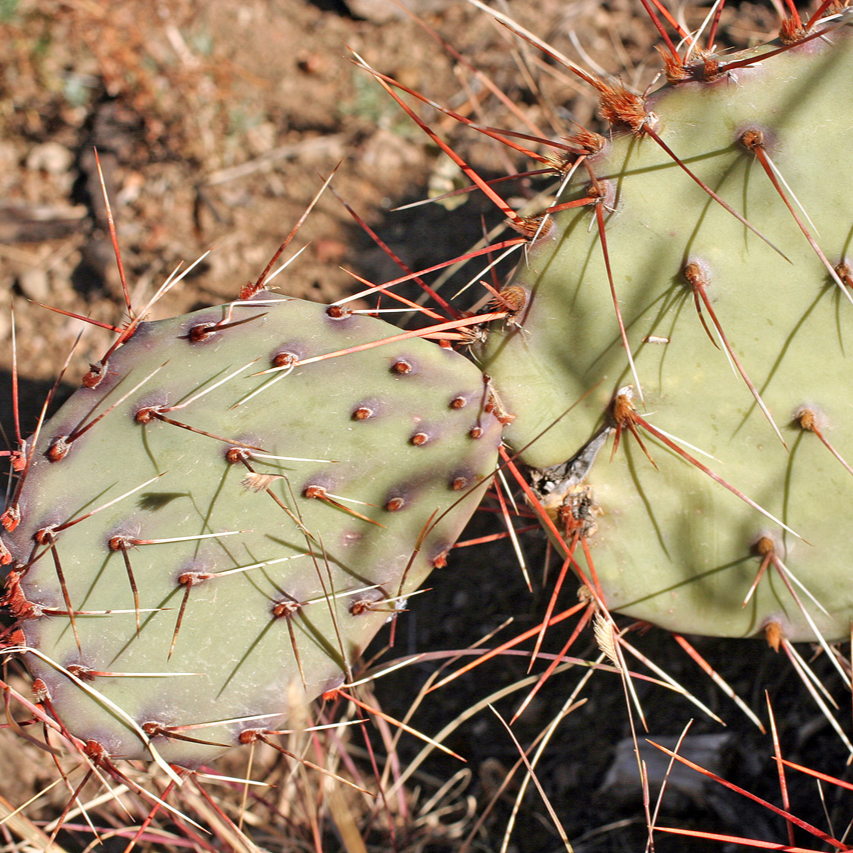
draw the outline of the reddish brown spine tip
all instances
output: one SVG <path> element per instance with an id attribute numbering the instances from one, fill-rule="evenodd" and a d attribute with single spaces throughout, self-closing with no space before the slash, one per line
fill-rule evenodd
<path id="1" fill-rule="evenodd" d="M 282 351 L 274 354 L 271 359 L 272 365 L 279 367 L 289 367 L 294 365 L 299 360 L 299 356 L 297 354 L 290 351 Z"/>
<path id="2" fill-rule="evenodd" d="M 135 422 L 142 424 L 147 424 L 155 419 L 156 407 L 150 406 L 145 406 L 138 409 L 134 416 Z"/>
<path id="3" fill-rule="evenodd" d="M 228 447 L 225 453 L 226 461 L 232 464 L 242 463 L 252 460 L 252 455 L 246 448 L 238 447 Z"/>
<path id="4" fill-rule="evenodd" d="M 81 383 L 84 387 L 92 389 L 98 386 L 102 380 L 106 372 L 106 365 L 100 362 L 96 363 L 90 363 L 90 369 L 82 378 Z"/>
<path id="5" fill-rule="evenodd" d="M 783 629 L 780 623 L 774 621 L 769 623 L 764 627 L 765 637 L 769 645 L 774 651 L 778 652 L 784 638 L 785 637 Z"/>
<path id="6" fill-rule="evenodd" d="M 760 129 L 752 128 L 748 128 L 741 133 L 739 140 L 747 150 L 751 151 L 764 146 L 764 133 Z"/>
<path id="7" fill-rule="evenodd" d="M 196 343 L 206 340 L 216 333 L 216 324 L 212 323 L 199 323 L 189 328 L 186 336 L 189 341 Z"/>
<path id="8" fill-rule="evenodd" d="M 303 493 L 306 498 L 311 499 L 321 499 L 327 496 L 327 490 L 324 486 L 311 484 L 311 485 L 306 486 Z"/>
<path id="9" fill-rule="evenodd" d="M 289 618 L 299 610 L 302 606 L 301 602 L 290 599 L 284 599 L 274 604 L 271 611 L 274 618 Z"/>
<path id="10" fill-rule="evenodd" d="M 87 682 L 93 682 L 97 677 L 90 667 L 79 664 L 72 664 L 67 666 L 67 670 L 73 675 L 82 681 Z"/>
<path id="11" fill-rule="evenodd" d="M 0 517 L 0 523 L 2 523 L 3 528 L 9 532 L 13 532 L 20 522 L 21 516 L 20 507 L 16 504 L 7 508 Z"/>
<path id="12" fill-rule="evenodd" d="M 125 551 L 132 547 L 136 542 L 130 537 L 122 535 L 113 535 L 108 541 L 108 547 L 113 551 Z"/>
<path id="13" fill-rule="evenodd" d="M 258 729 L 247 729 L 242 731 L 238 737 L 239 743 L 245 745 L 253 743 L 262 738 L 262 731 Z"/>
<path id="14" fill-rule="evenodd" d="M 69 436 L 59 436 L 53 440 L 46 454 L 49 461 L 56 462 L 64 458 L 70 450 L 71 446 L 67 440 Z"/>
<path id="15" fill-rule="evenodd" d="M 348 307 L 341 305 L 331 305 L 326 310 L 327 316 L 334 320 L 344 319 L 352 315 L 352 311 Z"/>

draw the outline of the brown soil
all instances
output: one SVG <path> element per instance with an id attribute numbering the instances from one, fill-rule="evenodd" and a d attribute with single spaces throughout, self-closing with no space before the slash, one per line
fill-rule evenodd
<path id="1" fill-rule="evenodd" d="M 340 0 L 260 0 L 192 2 L 188 0 L 0 0 L 4 47 L 0 65 L 0 286 L 14 305 L 24 434 L 33 428 L 41 401 L 82 328 L 83 333 L 66 374 L 65 393 L 107 347 L 111 333 L 28 304 L 29 299 L 119 326 L 126 318 L 92 152 L 99 150 L 134 307 L 144 304 L 171 271 L 213 249 L 181 285 L 150 309 L 151 319 L 234 298 L 245 281 L 255 279 L 333 170 L 335 190 L 411 268 L 421 268 L 464 251 L 501 217 L 473 195 L 454 211 L 435 204 L 393 214 L 391 209 L 461 177 L 350 56 L 353 50 L 379 71 L 486 124 L 517 126 L 474 76 L 389 0 L 359 0 L 357 16 Z M 544 756 L 539 775 L 577 851 L 640 850 L 645 842 L 645 819 L 637 796 L 596 795 L 618 740 L 629 734 L 622 689 L 617 677 L 596 676 L 585 706 L 566 718 Z M 528 593 L 502 543 L 464 552 L 412 606 L 394 653 L 466 647 L 513 616 L 515 632 L 537 623 L 547 598 L 539 575 Z M 569 118 L 597 127 L 591 93 L 525 44 L 512 40 L 473 6 L 445 0 L 418 0 L 422 17 L 517 104 L 532 123 L 571 133 Z M 512 0 L 512 16 L 575 60 L 596 63 L 642 91 L 657 74 L 656 31 L 632 1 Z M 397 267 L 362 230 L 340 202 L 326 192 L 284 255 L 308 247 L 276 282 L 283 294 L 329 302 L 354 288 L 342 265 L 375 282 L 397 275 Z M 774 688 L 777 715 L 793 761 L 799 759 L 841 773 L 837 747 L 783 664 L 758 646 L 707 643 L 702 646 L 755 708 L 763 698 L 751 695 L 757 669 Z M 518 754 L 494 715 L 483 709 L 448 743 L 467 757 L 469 770 L 447 816 L 424 822 L 406 843 L 422 851 L 459 850 L 465 803 L 482 807 Z M 661 631 L 637 640 L 725 716 L 740 737 L 724 756 L 731 773 L 747 787 L 779 799 L 766 741 L 758 741 L 730 704 L 702 681 Z M 762 811 L 717 788 L 700 788 L 697 795 L 669 808 L 665 819 L 782 839 L 784 831 Z M 413 723 L 430 733 L 501 686 L 524 677 L 526 664 L 503 661 L 432 695 Z M 524 162 L 421 105 L 415 109 L 482 174 L 500 174 Z M 510 849 L 525 853 L 562 849 L 538 794 L 527 795 Z M 4 757 L 0 793 L 13 803 L 53 778 L 52 768 L 15 749 Z M 744 3 L 725 12 L 722 29 L 737 48 L 773 29 L 776 14 L 769 5 Z M 527 747 L 558 711 L 578 676 L 550 685 L 516 726 L 516 735 Z M 389 712 L 402 716 L 431 667 L 408 668 L 376 688 Z M 655 736 L 678 735 L 689 706 L 653 690 L 643 699 Z M 11 329 L 7 311 L 0 311 L 4 429 L 15 432 L 10 409 Z M 497 851 L 510 808 L 507 796 L 487 820 L 472 849 Z M 424 769 L 441 781 L 460 771 L 459 764 L 434 758 Z M 545 543 L 535 534 L 524 542 L 532 567 L 542 565 Z M 536 186 L 518 181 L 509 194 L 520 205 Z M 405 762 L 420 749 L 414 741 L 399 748 Z M 688 24 L 697 25 L 705 10 L 687 7 Z M 658 850 L 688 850 L 686 844 L 659 842 Z M 381 832 L 377 829 L 374 850 L 391 849 Z M 833 793 L 829 809 L 842 810 L 849 804 Z M 695 732 L 718 732 L 720 728 L 700 720 Z M 510 716 L 518 697 L 497 705 Z M 495 529 L 480 521 L 471 536 Z M 269 849 L 291 849 L 267 838 Z"/>

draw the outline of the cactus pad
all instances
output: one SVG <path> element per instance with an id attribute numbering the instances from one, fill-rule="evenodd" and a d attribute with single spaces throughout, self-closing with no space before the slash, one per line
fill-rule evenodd
<path id="1" fill-rule="evenodd" d="M 289 709 L 343 683 L 352 660 L 447 552 L 478 503 L 494 468 L 501 426 L 484 408 L 485 387 L 477 369 L 458 354 L 415 337 L 312 362 L 313 358 L 388 338 L 395 331 L 378 319 L 263 293 L 250 301 L 140 325 L 128 342 L 113 353 L 96 388 L 81 388 L 42 429 L 32 460 L 4 537 L 13 561 L 6 601 L 23 629 L 29 666 L 48 702 L 77 738 L 98 743 L 115 758 L 149 757 L 153 749 L 167 761 L 193 765 L 236 743 L 247 729 L 280 727 Z"/>
<path id="2" fill-rule="evenodd" d="M 568 539 L 581 529 L 588 537 L 607 606 L 678 631 L 729 636 L 758 636 L 774 624 L 791 640 L 848 637 L 853 604 L 847 531 L 853 499 L 853 433 L 850 414 L 853 295 L 850 269 L 853 204 L 848 170 L 831 168 L 841 151 L 849 151 L 853 97 L 853 40 L 849 12 L 816 27 L 827 34 L 793 47 L 767 46 L 748 54 L 698 60 L 681 81 L 647 98 L 637 126 L 614 137 L 575 174 L 564 199 L 590 199 L 586 205 L 556 213 L 511 286 L 525 295 L 515 325 L 493 330 L 482 362 L 515 419 L 506 435 L 536 469 L 558 465 L 588 449 L 562 476 L 550 472 L 548 500 Z M 629 361 L 614 306 L 615 292 L 634 366 Z M 761 568 L 765 574 L 744 607 L 750 587 Z"/>

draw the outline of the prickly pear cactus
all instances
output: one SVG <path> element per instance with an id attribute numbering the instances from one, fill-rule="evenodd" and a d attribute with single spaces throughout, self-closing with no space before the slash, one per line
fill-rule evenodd
<path id="1" fill-rule="evenodd" d="M 140 325 L 127 342 L 112 354 L 94 387 L 81 388 L 41 430 L 32 457 L 4 518 L 7 562 L 12 561 L 6 605 L 17 618 L 40 698 L 76 737 L 96 744 L 114 758 L 160 758 L 186 766 L 206 760 L 258 728 L 276 730 L 291 708 L 345 682 L 350 663 L 447 552 L 477 505 L 494 469 L 501 425 L 484 407 L 484 385 L 477 369 L 460 355 L 416 337 L 371 347 L 396 331 L 382 321 L 342 310 L 261 293 L 250 301 Z"/>
<path id="2" fill-rule="evenodd" d="M 744 55 L 703 57 L 671 71 L 672 82 L 644 101 L 614 88 L 603 93 L 602 110 L 621 132 L 590 151 L 560 200 L 586 200 L 552 215 L 506 293 L 518 310 L 514 322 L 493 328 L 481 361 L 515 420 L 506 433 L 528 463 L 539 471 L 543 498 L 568 543 L 576 534 L 588 537 L 597 578 L 609 607 L 675 630 L 725 636 L 748 636 L 774 632 L 793 640 L 848 637 L 853 608 L 848 536 L 853 500 L 853 432 L 850 415 L 853 321 L 852 259 L 853 205 L 848 167 L 829 167 L 840 158 L 849 166 L 853 108 L 853 36 L 850 11 L 814 27 L 826 34 L 794 46 L 771 44 Z M 751 597 L 750 588 L 761 569 L 765 573 Z"/>
<path id="3" fill-rule="evenodd" d="M 853 111 L 853 37 L 847 12 L 801 44 L 670 65 L 671 84 L 646 99 L 603 85 L 603 113 L 624 132 L 606 140 L 583 134 L 567 189 L 498 302 L 512 314 L 493 324 L 476 366 L 447 348 L 402 334 L 374 318 L 267 294 L 171 320 L 140 324 L 34 439 L 5 512 L 1 558 L 10 569 L 5 600 L 43 707 L 94 753 L 194 765 L 285 721 L 289 710 L 346 681 L 354 657 L 453 545 L 494 471 L 504 418 L 495 417 L 491 388 L 513 421 L 504 435 L 531 467 L 566 550 L 584 536 L 593 559 L 584 577 L 609 607 L 675 630 L 730 636 L 773 634 L 793 640 L 846 637 L 853 609 L 846 530 L 853 491 L 853 432 L 849 427 L 852 211 L 847 171 L 827 166 L 848 149 Z"/>

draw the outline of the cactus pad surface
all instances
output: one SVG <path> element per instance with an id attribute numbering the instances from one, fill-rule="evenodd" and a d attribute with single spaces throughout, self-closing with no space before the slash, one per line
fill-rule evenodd
<path id="1" fill-rule="evenodd" d="M 482 362 L 515 419 L 506 435 L 535 469 L 558 465 L 586 450 L 600 450 L 593 466 L 551 475 L 549 503 L 567 538 L 585 527 L 607 606 L 677 631 L 728 636 L 760 635 L 773 623 L 791 640 L 848 637 L 853 604 L 847 529 L 853 500 L 853 430 L 850 417 L 853 294 L 850 270 L 853 203 L 848 169 L 833 169 L 840 152 L 849 152 L 853 101 L 853 40 L 849 12 L 816 27 L 827 34 L 791 48 L 770 44 L 748 54 L 696 60 L 683 80 L 647 97 L 637 127 L 620 132 L 576 171 L 562 201 L 587 198 L 590 202 L 554 215 L 511 285 L 525 296 L 515 324 L 492 331 Z M 613 302 L 616 294 L 633 363 L 629 361 Z M 750 587 L 762 567 L 765 575 L 744 607 Z"/>
<path id="2" fill-rule="evenodd" d="M 494 469 L 502 425 L 484 409 L 485 386 L 477 369 L 457 353 L 415 337 L 318 360 L 313 358 L 382 340 L 397 330 L 374 318 L 263 293 L 251 301 L 140 325 L 129 341 L 112 354 L 96 388 L 81 388 L 42 429 L 15 508 L 21 520 L 4 538 L 13 559 L 7 601 L 25 635 L 28 665 L 56 714 L 79 739 L 98 742 L 112 757 L 150 757 L 153 749 L 167 761 L 193 765 L 238 742 L 245 730 L 279 728 L 287 712 L 348 680 L 350 663 L 434 566 L 443 566 L 446 554 L 479 501 Z"/>

